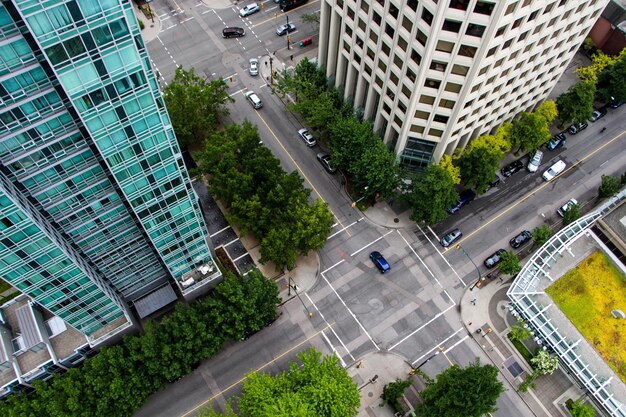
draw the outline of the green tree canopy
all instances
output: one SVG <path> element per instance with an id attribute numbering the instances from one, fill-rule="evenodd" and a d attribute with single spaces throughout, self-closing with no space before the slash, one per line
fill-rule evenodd
<path id="1" fill-rule="evenodd" d="M 588 82 L 597 83 L 599 74 L 603 72 L 606 68 L 612 66 L 615 62 L 617 58 L 605 54 L 601 51 L 597 51 L 592 57 L 592 65 L 585 67 L 580 67 L 575 70 L 579 79 L 584 82 Z"/>
<path id="2" fill-rule="evenodd" d="M 409 205 L 412 210 L 411 220 L 418 222 L 423 221 L 429 224 L 435 224 L 447 217 L 446 209 L 458 201 L 459 197 L 449 172 L 445 169 L 438 165 L 432 164 L 427 167 L 425 172 L 412 178 L 411 184 L 406 187 L 406 191 L 402 197 Z"/>
<path id="3" fill-rule="evenodd" d="M 333 162 L 338 168 L 351 172 L 357 171 L 357 165 L 361 158 L 368 143 L 373 140 L 373 134 L 370 122 L 362 122 L 351 116 L 338 119 L 332 126 L 330 132 L 330 147 L 332 154 Z"/>
<path id="4" fill-rule="evenodd" d="M 598 88 L 600 97 L 607 102 L 612 98 L 619 102 L 626 101 L 626 49 L 624 49 L 617 58 L 612 65 L 606 65 L 605 67 L 600 73 L 598 77 Z"/>
<path id="5" fill-rule="evenodd" d="M 563 127 L 568 124 L 573 122 L 582 123 L 590 119 L 593 109 L 593 105 L 596 89 L 596 85 L 591 82 L 578 82 L 569 88 L 566 92 L 561 94 L 557 99 L 557 103 L 558 113 L 561 121 L 559 126 Z"/>
<path id="6" fill-rule="evenodd" d="M 216 131 L 221 117 L 228 114 L 226 104 L 232 101 L 228 93 L 228 87 L 225 81 L 221 79 L 208 81 L 196 74 L 194 68 L 186 70 L 178 66 L 174 78 L 163 90 L 163 96 L 180 146 L 184 148 L 193 143 L 200 143 Z"/>
<path id="7" fill-rule="evenodd" d="M 572 417 L 595 417 L 596 414 L 594 409 L 591 405 L 583 404 L 581 400 L 577 400 L 571 405 L 570 410 Z"/>
<path id="8" fill-rule="evenodd" d="M 360 158 L 356 164 L 352 172 L 355 176 L 353 182 L 353 189 L 359 193 L 365 193 L 365 187 L 367 187 L 367 194 L 378 194 L 381 199 L 388 199 L 395 195 L 397 189 L 400 183 L 400 169 L 395 154 L 389 151 L 380 138 L 373 137 L 368 143 Z"/>
<path id="9" fill-rule="evenodd" d="M 513 124 L 513 128 L 511 132 L 511 142 L 513 146 L 528 151 L 535 151 L 543 144 L 550 140 L 551 134 L 549 128 L 549 124 L 543 114 L 537 113 L 523 112 L 520 118 L 515 120 Z"/>
<path id="10" fill-rule="evenodd" d="M 495 173 L 499 167 L 500 160 L 504 157 L 504 153 L 509 149 L 510 144 L 501 137 L 486 135 L 477 138 L 470 142 L 460 156 L 458 162 L 461 172 L 461 176 L 465 184 L 471 187 L 475 187 L 478 194 L 484 193 L 487 189 L 490 182 L 494 180 Z"/>
<path id="11" fill-rule="evenodd" d="M 517 325 L 511 326 L 509 334 L 509 338 L 512 340 L 516 340 L 521 341 L 527 339 L 531 336 L 531 332 L 529 328 L 523 326 L 525 322 L 521 322 Z"/>
<path id="12" fill-rule="evenodd" d="M 602 198 L 610 197 L 614 195 L 619 191 L 620 187 L 620 180 L 619 178 L 607 175 L 601 175 L 601 184 L 598 190 L 599 197 Z"/>
<path id="13" fill-rule="evenodd" d="M 581 214 L 580 209 L 580 205 L 578 204 L 571 204 L 563 213 L 563 226 L 566 226 L 580 218 Z"/>
<path id="14" fill-rule="evenodd" d="M 537 227 L 532 231 L 534 244 L 535 246 L 539 247 L 546 243 L 552 235 L 552 230 L 549 225 L 545 224 Z"/>
<path id="15" fill-rule="evenodd" d="M 535 113 L 541 115 L 545 119 L 548 124 L 551 124 L 558 116 L 558 111 L 557 106 L 555 102 L 551 100 L 547 100 L 540 104 L 537 108 Z"/>
<path id="16" fill-rule="evenodd" d="M 546 350 L 540 349 L 535 356 L 531 358 L 530 362 L 533 367 L 534 373 L 538 376 L 544 375 L 551 374 L 558 369 L 558 359 L 554 356 L 550 355 Z"/>
<path id="17" fill-rule="evenodd" d="M 478 358 L 476 362 L 464 368 L 454 365 L 438 375 L 435 380 L 427 384 L 421 395 L 423 402 L 417 406 L 418 415 L 425 417 L 481 417 L 487 413 L 493 413 L 496 409 L 496 401 L 504 389 L 503 384 L 498 379 L 498 369 L 491 365 L 481 366 Z"/>
<path id="18" fill-rule="evenodd" d="M 513 251 L 506 251 L 501 255 L 501 259 L 499 264 L 499 268 L 502 273 L 511 275 L 516 274 L 521 270 L 521 266 L 517 254 Z"/>
<path id="19" fill-rule="evenodd" d="M 461 180 L 461 173 L 460 169 L 457 164 L 458 162 L 458 158 L 450 155 L 444 154 L 439 162 L 439 166 L 444 169 L 449 173 L 451 178 L 454 185 L 460 184 Z"/>

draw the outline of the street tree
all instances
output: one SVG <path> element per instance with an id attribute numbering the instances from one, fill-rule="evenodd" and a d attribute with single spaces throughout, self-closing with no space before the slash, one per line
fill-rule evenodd
<path id="1" fill-rule="evenodd" d="M 460 156 L 458 162 L 461 172 L 461 176 L 464 183 L 469 186 L 475 188 L 478 194 L 484 193 L 487 189 L 489 184 L 493 179 L 496 172 L 499 166 L 500 161 L 504 156 L 506 147 L 510 145 L 503 138 L 489 135 L 485 135 L 474 139 L 465 149 Z"/>
<path id="2" fill-rule="evenodd" d="M 458 157 L 444 154 L 441 158 L 438 165 L 449 173 L 451 178 L 454 185 L 460 184 L 461 180 L 461 173 L 460 169 L 457 165 Z"/>
<path id="3" fill-rule="evenodd" d="M 539 376 L 551 374 L 558 369 L 559 366 L 557 357 L 550 355 L 545 349 L 540 349 L 535 356 L 530 359 L 531 364 L 535 373 Z"/>
<path id="4" fill-rule="evenodd" d="M 560 122 L 559 126 L 562 127 L 573 122 L 583 123 L 590 119 L 593 109 L 593 105 L 596 89 L 595 83 L 582 81 L 575 84 L 557 98 L 557 105 Z"/>
<path id="5" fill-rule="evenodd" d="M 511 143 L 513 146 L 526 151 L 534 151 L 550 139 L 551 135 L 549 128 L 549 123 L 544 115 L 549 112 L 548 117 L 553 117 L 546 105 L 542 110 L 543 114 L 539 112 L 523 112 L 520 118 L 515 120 L 511 132 Z"/>
<path id="6" fill-rule="evenodd" d="M 520 341 L 527 339 L 531 336 L 531 332 L 529 328 L 524 327 L 524 322 L 520 321 L 517 325 L 511 326 L 508 336 L 510 340 L 515 341 L 515 340 Z"/>
<path id="7" fill-rule="evenodd" d="M 174 78 L 163 90 L 163 95 L 172 123 L 175 132 L 181 148 L 186 148 L 191 144 L 201 143 L 218 129 L 220 118 L 228 114 L 227 104 L 233 101 L 228 94 L 228 86 L 223 79 L 208 81 L 196 74 L 194 68 L 186 70 L 179 66 L 176 70 Z"/>
<path id="8" fill-rule="evenodd" d="M 619 191 L 620 187 L 620 178 L 608 175 L 601 175 L 601 185 L 599 186 L 598 193 L 600 198 L 604 198 L 613 196 Z"/>
<path id="9" fill-rule="evenodd" d="M 463 369 L 457 365 L 453 365 L 437 376 L 435 381 L 427 382 L 427 386 L 421 393 L 423 402 L 415 407 L 421 417 L 480 417 L 488 413 L 493 413 L 496 409 L 497 399 L 504 390 L 503 384 L 498 380 L 498 369 L 492 365 L 481 366 L 478 359 Z"/>
<path id="10" fill-rule="evenodd" d="M 350 116 L 337 119 L 330 129 L 330 148 L 332 153 L 333 163 L 337 168 L 351 172 L 356 171 L 357 166 L 367 145 L 373 138 L 372 128 L 370 123 L 357 120 L 355 117 Z"/>
<path id="11" fill-rule="evenodd" d="M 445 169 L 438 165 L 432 164 L 426 168 L 424 173 L 414 176 L 411 180 L 411 184 L 406 186 L 406 192 L 401 196 L 408 204 L 412 211 L 411 220 L 418 222 L 423 221 L 428 224 L 434 224 L 446 218 L 447 214 L 446 210 L 452 205 L 458 201 L 459 195 L 455 189 L 455 185 L 449 172 Z"/>
<path id="12" fill-rule="evenodd" d="M 596 413 L 592 405 L 587 404 L 583 404 L 580 399 L 572 403 L 569 409 L 573 417 L 595 417 Z"/>
<path id="13" fill-rule="evenodd" d="M 352 189 L 358 193 L 363 194 L 367 191 L 367 194 L 376 194 L 382 199 L 388 199 L 395 195 L 400 183 L 400 169 L 395 154 L 389 151 L 382 141 L 376 137 L 372 137 L 368 142 L 359 159 L 354 166 Z"/>
<path id="14" fill-rule="evenodd" d="M 336 356 L 323 356 L 313 348 L 308 351 L 304 351 L 297 355 L 302 364 L 291 363 L 289 370 L 274 376 L 255 373 L 249 375 L 243 384 L 243 392 L 237 403 L 241 416 L 246 417 L 301 417 L 354 417 L 357 413 L 360 402 L 359 393 L 356 385 L 339 362 Z"/>
<path id="15" fill-rule="evenodd" d="M 505 251 L 501 256 L 500 262 L 498 266 L 502 273 L 512 275 L 516 274 L 521 271 L 521 266 L 517 254 L 513 251 Z"/>
<path id="16" fill-rule="evenodd" d="M 309 23 L 313 26 L 319 30 L 320 20 L 320 15 L 319 10 L 318 12 L 308 13 L 302 14 L 300 17 L 303 23 Z"/>
<path id="17" fill-rule="evenodd" d="M 532 232 L 534 244 L 535 246 L 539 247 L 546 243 L 552 235 L 552 230 L 549 225 L 543 223 L 543 225 L 536 227 Z"/>
<path id="18" fill-rule="evenodd" d="M 555 102 L 551 100 L 546 100 L 537 107 L 534 113 L 541 115 L 547 121 L 548 125 L 552 123 L 558 116 L 558 111 L 557 106 Z"/>
<path id="19" fill-rule="evenodd" d="M 584 67 L 580 67 L 575 70 L 579 79 L 584 82 L 588 82 L 597 83 L 599 74 L 603 72 L 606 68 L 611 66 L 616 62 L 616 58 L 606 54 L 601 51 L 598 51 L 592 55 L 592 64 L 588 66 Z"/>
<path id="20" fill-rule="evenodd" d="M 563 227 L 564 227 L 575 221 L 580 218 L 581 214 L 580 209 L 580 205 L 578 204 L 571 204 L 563 213 Z"/>
<path id="21" fill-rule="evenodd" d="M 381 406 L 385 404 L 389 405 L 393 408 L 396 413 L 404 413 L 404 408 L 400 405 L 399 399 L 403 396 L 406 389 L 412 385 L 412 378 L 404 380 L 397 378 L 394 382 L 389 383 L 384 386 L 380 397 L 382 400 Z"/>
<path id="22" fill-rule="evenodd" d="M 608 101 L 612 99 L 618 102 L 622 102 L 626 100 L 626 47 L 619 55 L 613 64 L 614 65 L 607 65 L 598 76 L 598 89 L 599 95 L 603 100 Z"/>

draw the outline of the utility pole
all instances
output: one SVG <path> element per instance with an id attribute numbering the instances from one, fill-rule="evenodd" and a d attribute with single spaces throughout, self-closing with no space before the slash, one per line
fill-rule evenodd
<path id="1" fill-rule="evenodd" d="M 289 18 L 287 13 L 285 13 L 287 24 L 287 50 L 291 49 L 290 48 L 290 39 L 289 22 Z"/>

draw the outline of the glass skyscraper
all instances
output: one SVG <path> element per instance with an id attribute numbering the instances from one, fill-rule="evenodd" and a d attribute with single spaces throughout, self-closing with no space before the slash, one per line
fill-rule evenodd
<path id="1" fill-rule="evenodd" d="M 13 0 L 0 6 L 0 277 L 88 336 L 128 313 L 129 304 L 175 281 L 180 283 L 193 271 L 212 271 L 205 224 L 169 119 L 129 0 L 81 0 L 57 1 Z"/>

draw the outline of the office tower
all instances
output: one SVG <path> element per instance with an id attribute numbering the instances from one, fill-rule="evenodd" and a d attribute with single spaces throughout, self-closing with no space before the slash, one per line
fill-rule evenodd
<path id="1" fill-rule="evenodd" d="M 181 290 L 199 280 L 210 281 L 220 276 L 212 262 L 204 221 L 159 91 L 131 4 L 128 0 L 83 0 L 55 1 L 16 0 L 3 2 L 0 8 L 0 233 L 0 276 L 42 306 L 91 339 L 102 339 L 130 323 L 129 305 L 133 305 L 141 317 L 177 298 L 170 285 L 177 281 Z"/>
<path id="2" fill-rule="evenodd" d="M 492 132 L 505 121 L 510 121 L 521 112 L 533 110 L 536 105 L 545 100 L 609 0 L 510 0 L 497 2 L 478 0 L 322 0 L 318 62 L 339 89 L 366 118 L 373 121 L 374 128 L 397 154 L 402 165 L 412 170 L 417 170 L 466 145 L 472 139 Z"/>

